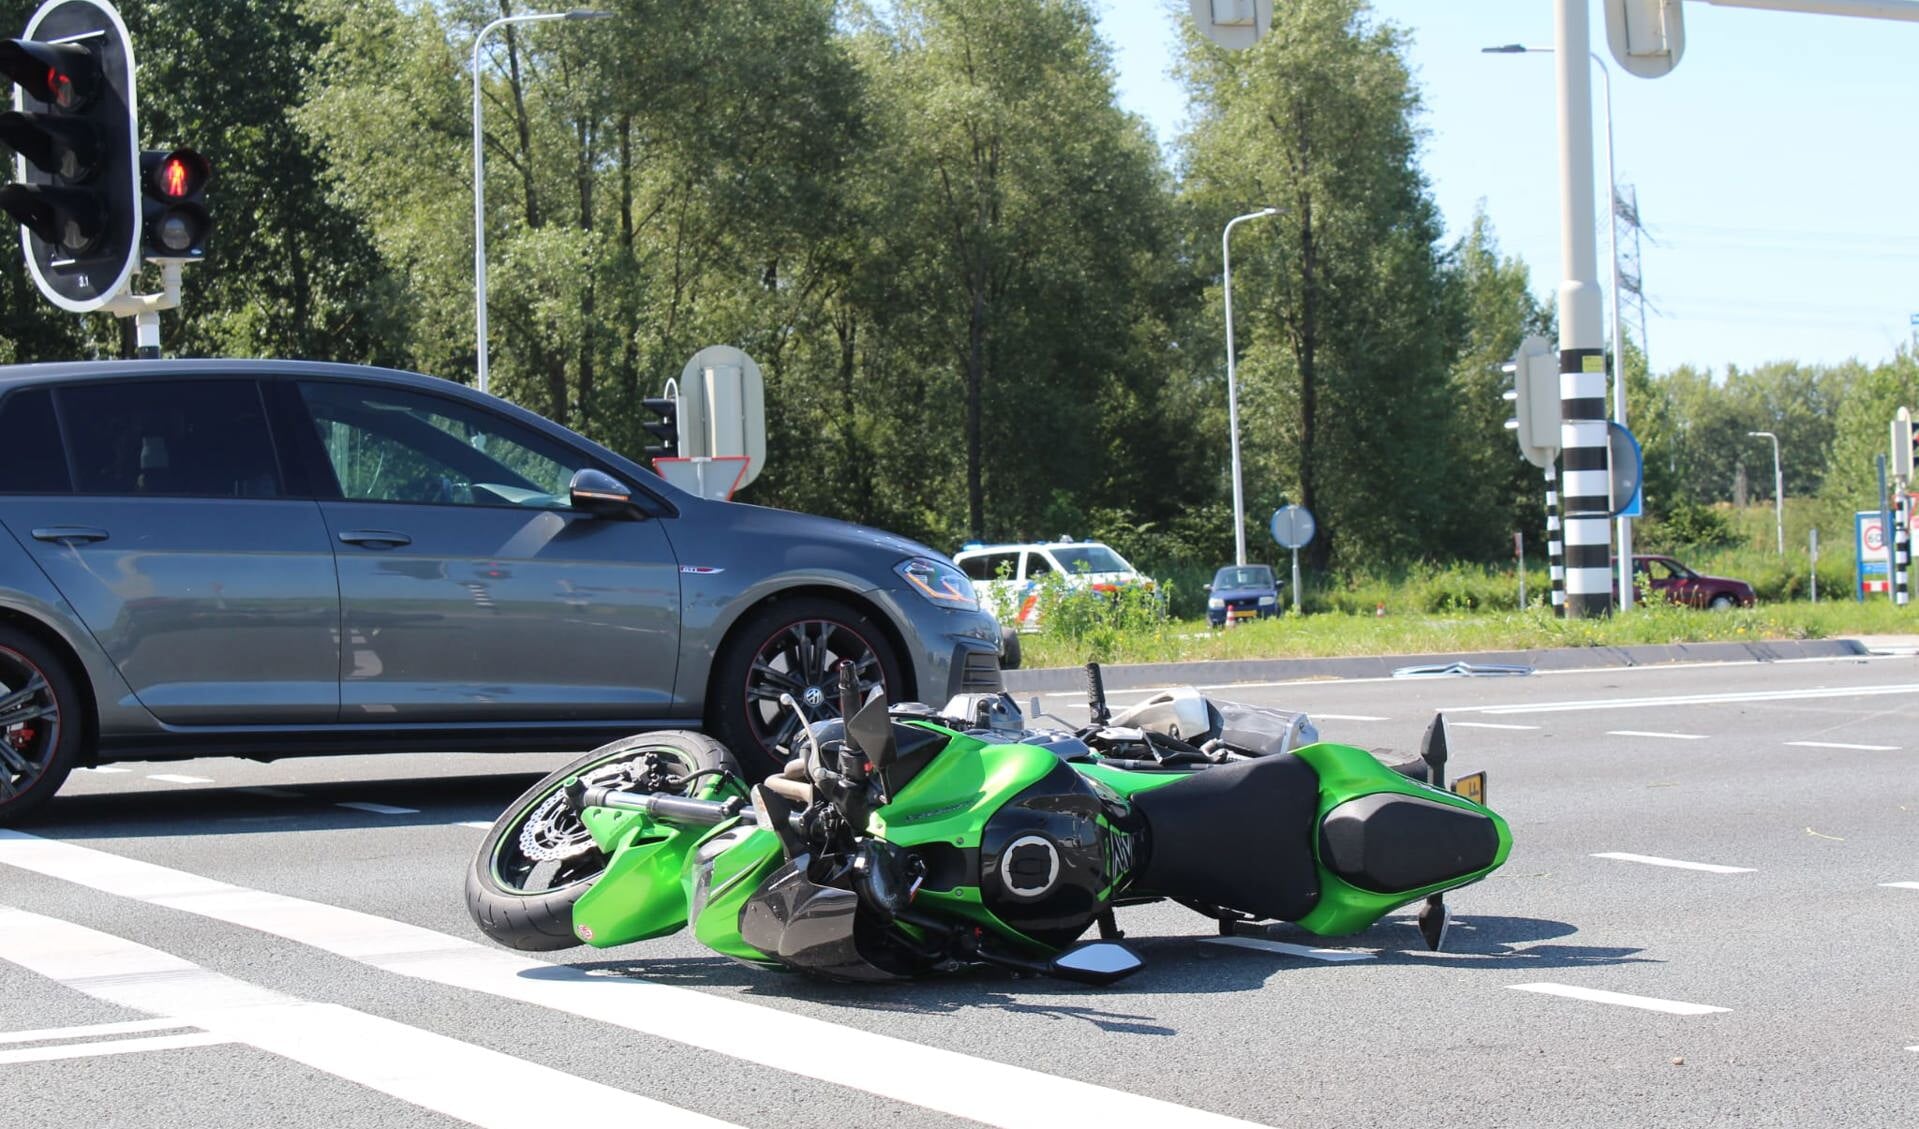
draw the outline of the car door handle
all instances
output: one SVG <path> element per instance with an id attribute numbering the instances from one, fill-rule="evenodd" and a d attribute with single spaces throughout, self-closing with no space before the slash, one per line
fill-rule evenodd
<path id="1" fill-rule="evenodd" d="M 70 545 L 92 543 L 106 540 L 109 536 L 108 531 L 96 527 L 76 526 L 54 526 L 34 528 L 31 535 L 38 540 Z"/>
<path id="2" fill-rule="evenodd" d="M 338 538 L 341 542 L 375 548 L 385 548 L 403 546 L 411 543 L 410 536 L 401 532 L 381 530 L 351 530 L 338 533 Z"/>

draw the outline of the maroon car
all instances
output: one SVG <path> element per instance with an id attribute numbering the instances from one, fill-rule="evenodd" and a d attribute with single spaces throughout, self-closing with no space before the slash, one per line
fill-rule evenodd
<path id="1" fill-rule="evenodd" d="M 1699 574 L 1671 557 L 1659 555 L 1635 555 L 1633 572 L 1636 589 L 1643 590 L 1648 586 L 1671 602 L 1701 608 L 1722 610 L 1755 605 L 1755 595 L 1751 586 L 1743 581 Z"/>

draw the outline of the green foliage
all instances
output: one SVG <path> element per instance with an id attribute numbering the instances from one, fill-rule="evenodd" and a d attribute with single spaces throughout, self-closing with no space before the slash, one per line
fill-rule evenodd
<path id="1" fill-rule="evenodd" d="M 1109 592 L 1070 583 L 1066 576 L 1050 572 L 1038 582 L 1036 614 L 1044 632 L 1073 642 L 1093 657 L 1087 661 L 1106 661 L 1122 640 L 1150 639 L 1163 641 L 1171 621 L 1167 613 L 1169 592 L 1165 586 L 1128 585 Z"/>

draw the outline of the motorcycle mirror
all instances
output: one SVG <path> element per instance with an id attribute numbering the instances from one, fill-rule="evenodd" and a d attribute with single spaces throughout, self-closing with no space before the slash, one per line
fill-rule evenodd
<path id="1" fill-rule="evenodd" d="M 1078 945 L 1058 955 L 1048 965 L 1049 974 L 1062 979 L 1097 986 L 1110 985 L 1144 967 L 1144 961 L 1128 947 L 1114 942 L 1093 941 Z"/>
<path id="2" fill-rule="evenodd" d="M 876 770 L 884 768 L 897 757 L 897 748 L 892 730 L 892 724 L 884 696 L 873 698 L 846 722 L 846 731 L 853 745 Z"/>

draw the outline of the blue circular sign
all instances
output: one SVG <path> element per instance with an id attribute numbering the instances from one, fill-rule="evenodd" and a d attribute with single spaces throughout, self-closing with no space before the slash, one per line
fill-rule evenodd
<path id="1" fill-rule="evenodd" d="M 1270 522 L 1270 529 L 1275 540 L 1283 549 L 1296 550 L 1312 541 L 1316 531 L 1315 521 L 1311 513 L 1301 506 L 1288 504 L 1275 511 Z"/>

